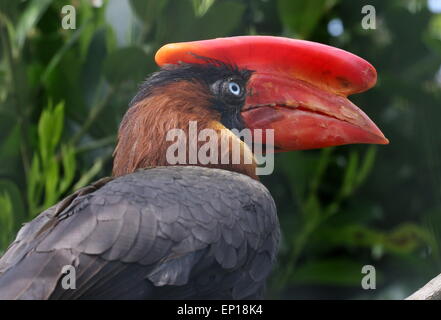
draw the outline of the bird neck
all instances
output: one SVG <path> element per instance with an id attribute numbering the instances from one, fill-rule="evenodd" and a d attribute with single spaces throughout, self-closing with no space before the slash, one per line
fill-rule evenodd
<path id="1" fill-rule="evenodd" d="M 192 82 L 181 82 L 171 85 L 154 89 L 147 97 L 130 107 L 123 119 L 119 130 L 118 141 L 114 154 L 113 176 L 120 176 L 131 173 L 141 168 L 160 166 L 186 165 L 216 168 L 242 173 L 256 179 L 256 163 L 252 152 L 248 146 L 229 130 L 221 124 L 219 114 L 209 108 L 210 98 L 200 84 Z M 207 131 L 214 134 L 207 136 Z"/>

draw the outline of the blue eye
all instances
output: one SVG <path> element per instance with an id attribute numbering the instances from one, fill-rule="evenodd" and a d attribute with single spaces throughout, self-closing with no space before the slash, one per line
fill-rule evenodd
<path id="1" fill-rule="evenodd" d="M 228 88 L 230 92 L 231 93 L 236 96 L 240 96 L 242 90 L 240 85 L 237 83 L 232 81 L 228 83 Z"/>

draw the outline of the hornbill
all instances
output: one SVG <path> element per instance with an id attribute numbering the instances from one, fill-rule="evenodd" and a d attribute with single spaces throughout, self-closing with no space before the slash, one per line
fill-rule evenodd
<path id="1" fill-rule="evenodd" d="M 263 298 L 266 279 L 275 262 L 280 234 L 275 204 L 269 192 L 258 180 L 252 145 L 246 144 L 232 129 L 274 130 L 273 150 L 277 152 L 317 148 L 354 143 L 387 144 L 388 140 L 368 117 L 347 99 L 348 95 L 369 89 L 376 83 L 376 71 L 369 63 L 357 56 L 343 50 L 312 42 L 270 36 L 242 36 L 164 45 L 156 54 L 155 60 L 161 69 L 149 77 L 140 87 L 121 123 L 114 155 L 113 174 L 77 191 L 24 225 L 0 261 L 0 299 L 208 299 L 218 298 L 231 299 Z M 203 162 L 170 164 L 166 152 L 173 142 L 167 139 L 167 132 L 177 128 L 188 134 L 190 121 L 197 121 L 197 130 L 213 129 L 219 141 L 227 139 L 227 150 L 215 160 L 230 153 L 234 146 L 239 146 L 241 158 L 251 154 L 253 161 L 246 163 Z M 65 265 L 75 268 L 75 289 L 62 287 Z M 189 144 L 184 143 L 187 157 L 191 155 Z"/>

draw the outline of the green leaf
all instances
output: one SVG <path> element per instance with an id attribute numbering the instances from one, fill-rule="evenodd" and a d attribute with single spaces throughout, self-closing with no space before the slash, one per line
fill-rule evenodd
<path id="1" fill-rule="evenodd" d="M 47 161 L 49 151 L 50 139 L 50 132 L 49 127 L 51 124 L 49 116 L 49 111 L 47 110 L 43 110 L 38 124 L 38 133 L 39 149 L 40 155 L 43 160 L 43 163 L 46 163 Z"/>
<path id="2" fill-rule="evenodd" d="M 347 164 L 344 176 L 342 185 L 340 191 L 340 196 L 344 198 L 345 197 L 347 197 L 352 194 L 356 185 L 356 181 L 358 168 L 358 154 L 356 151 L 352 151 L 349 156 L 348 164 Z"/>
<path id="3" fill-rule="evenodd" d="M 99 92 L 99 87 L 103 74 L 103 64 L 108 54 L 106 38 L 106 28 L 100 27 L 95 32 L 88 48 L 87 55 L 84 62 L 81 73 L 81 84 L 82 94 L 87 105 L 89 106 L 93 105 L 96 98 Z"/>
<path id="4" fill-rule="evenodd" d="M 74 184 L 73 190 L 77 190 L 85 186 L 91 182 L 94 178 L 101 170 L 103 166 L 103 162 L 104 163 L 102 159 L 98 159 L 90 169 L 84 173 L 75 185 Z"/>
<path id="5" fill-rule="evenodd" d="M 167 4 L 168 0 L 130 0 L 130 4 L 133 11 L 143 23 L 149 26 L 154 23 L 155 20 L 160 18 L 163 10 Z"/>
<path id="6" fill-rule="evenodd" d="M 27 217 L 25 215 L 25 211 L 23 199 L 21 192 L 19 188 L 16 183 L 11 180 L 7 179 L 0 179 L 0 194 L 6 193 L 10 199 L 13 208 L 14 220 L 14 228 L 18 228 L 24 220 L 27 220 Z M 0 234 L 1 232 L 1 223 L 0 225 Z"/>
<path id="7" fill-rule="evenodd" d="M 212 5 L 204 4 L 203 9 L 197 9 L 195 14 L 193 1 L 187 0 L 184 0 L 171 3 L 167 7 L 165 19 L 158 21 L 158 40 L 164 39 L 169 42 L 196 40 L 227 36 L 239 26 L 245 9 L 245 5 L 237 1 L 231 1 L 227 0 L 214 2 Z M 192 24 L 187 22 L 192 20 Z"/>
<path id="8" fill-rule="evenodd" d="M 318 234 L 319 236 L 316 240 L 325 243 L 329 246 L 334 247 L 344 246 L 351 247 L 364 247 L 371 248 L 375 246 L 383 244 L 383 234 L 376 230 L 369 228 L 365 226 L 354 224 L 349 225 L 334 227 L 328 227 L 322 228 Z"/>
<path id="9" fill-rule="evenodd" d="M 306 223 L 305 227 L 312 227 L 316 225 L 322 215 L 322 210 L 320 201 L 316 194 L 310 194 L 310 195 L 305 203 L 302 208 L 302 213 L 305 215 L 306 219 Z"/>
<path id="10" fill-rule="evenodd" d="M 403 223 L 391 231 L 382 231 L 360 225 L 353 224 L 340 227 L 327 227 L 320 229 L 317 233 L 318 237 L 314 240 L 318 243 L 325 244 L 329 247 L 340 247 L 345 246 L 349 248 L 361 247 L 373 249 L 378 248 L 382 248 L 386 253 L 403 254 L 409 254 L 413 252 L 418 248 L 424 245 L 430 245 L 432 240 L 430 233 L 423 228 L 415 224 L 407 223 Z"/>
<path id="11" fill-rule="evenodd" d="M 219 1 L 214 3 L 202 17 L 196 22 L 198 26 L 198 35 L 199 39 L 214 38 L 228 36 L 240 24 L 245 9 L 245 5 L 236 1 Z"/>
<path id="12" fill-rule="evenodd" d="M 356 180 L 357 185 L 362 185 L 365 180 L 371 171 L 375 163 L 375 162 L 377 147 L 373 145 L 372 145 L 370 146 L 369 146 L 367 151 L 364 157 L 363 162 L 360 167 L 358 171 L 358 174 Z"/>
<path id="13" fill-rule="evenodd" d="M 318 160 L 316 155 L 311 153 L 299 151 L 300 152 L 290 152 L 282 153 L 275 156 L 277 157 L 275 160 L 277 167 L 280 168 L 283 174 L 289 182 L 291 186 L 295 193 L 296 197 L 300 199 L 304 197 L 308 187 L 310 183 L 311 177 L 316 169 L 317 168 Z"/>
<path id="14" fill-rule="evenodd" d="M 59 164 L 55 156 L 49 159 L 50 160 L 46 165 L 44 172 L 45 178 L 45 191 L 43 209 L 45 209 L 55 203 L 58 198 L 59 194 L 57 189 L 59 181 Z"/>
<path id="15" fill-rule="evenodd" d="M 52 0 L 31 0 L 24 11 L 20 17 L 18 22 L 16 26 L 15 37 L 15 42 L 18 50 L 22 50 L 21 49 L 30 30 L 35 27 L 39 20 L 43 14 L 51 4 Z"/>
<path id="16" fill-rule="evenodd" d="M 361 271 L 364 264 L 352 260 L 340 258 L 342 259 L 325 259 L 317 261 L 309 261 L 300 266 L 293 272 L 290 282 L 294 284 L 319 285 L 353 286 L 360 286 L 363 275 Z"/>
<path id="17" fill-rule="evenodd" d="M 119 49 L 111 53 L 104 61 L 104 74 L 106 78 L 110 83 L 117 84 L 130 80 L 137 82 L 143 79 L 147 73 L 148 67 L 148 62 L 151 58 L 147 56 L 143 50 L 137 47 L 127 47 L 125 48 Z"/>
<path id="18" fill-rule="evenodd" d="M 36 214 L 37 214 L 38 206 L 42 192 L 43 184 L 43 180 L 41 170 L 42 172 L 40 161 L 38 155 L 34 154 L 30 170 L 29 169 L 27 180 L 27 197 L 30 213 L 31 218 Z"/>
<path id="19" fill-rule="evenodd" d="M 196 16 L 203 16 L 210 8 L 215 2 L 215 0 L 193 0 L 194 12 L 195 10 Z"/>
<path id="20" fill-rule="evenodd" d="M 50 61 L 46 68 L 45 68 L 44 72 L 42 76 L 42 81 L 45 82 L 47 81 L 49 76 L 53 70 L 57 67 L 60 61 L 65 54 L 69 50 L 73 47 L 73 45 L 77 43 L 78 40 L 81 36 L 83 32 L 87 29 L 89 25 L 89 21 L 86 21 L 85 24 L 81 25 L 81 27 L 73 32 L 68 41 L 66 41 L 58 51 L 52 56 Z"/>
<path id="21" fill-rule="evenodd" d="M 63 174 L 59 188 L 59 194 L 63 194 L 69 188 L 72 183 L 75 176 L 76 165 L 75 154 L 75 148 L 71 146 L 67 145 L 63 145 L 61 148 L 61 152 L 63 168 Z"/>
<path id="22" fill-rule="evenodd" d="M 17 123 L 12 129 L 8 135 L 3 141 L 0 145 L 0 153 L 2 157 L 14 157 L 19 155 L 20 149 L 20 127 Z"/>
<path id="23" fill-rule="evenodd" d="M 7 246 L 12 237 L 13 227 L 14 224 L 13 207 L 11 199 L 7 192 L 2 192 L 0 195 L 0 251 Z"/>
<path id="24" fill-rule="evenodd" d="M 290 0 L 278 0 L 278 7 L 279 15 L 283 23 L 295 36 L 303 39 L 308 38 L 319 22 L 322 17 L 328 10 L 334 6 L 337 1 L 333 0 L 310 0 L 306 1 Z"/>
<path id="25" fill-rule="evenodd" d="M 52 137 L 51 142 L 51 149 L 54 150 L 58 144 L 60 140 L 63 131 L 64 121 L 64 104 L 65 103 L 61 102 L 55 106 L 52 119 L 51 119 L 54 123 L 52 127 L 52 131 L 51 133 Z"/>
<path id="26" fill-rule="evenodd" d="M 158 26 L 157 31 L 156 40 L 161 43 L 166 41 L 169 42 L 174 42 L 194 40 L 198 38 L 199 26 L 195 22 L 195 16 L 193 6 L 189 0 L 181 0 L 168 3 L 163 17 L 156 22 Z M 193 23 L 189 23 L 190 20 Z"/>
<path id="27" fill-rule="evenodd" d="M 397 227 L 391 232 L 385 235 L 384 244 L 386 249 L 392 252 L 404 254 L 413 252 L 416 249 L 420 247 L 425 244 L 430 244 L 431 236 L 429 232 L 425 229 L 415 224 L 409 223 L 403 223 Z"/>
<path id="28" fill-rule="evenodd" d="M 15 17 L 19 9 L 19 1 L 1 0 L 0 1 L 0 10 L 1 14 L 11 18 Z"/>
<path id="29" fill-rule="evenodd" d="M 322 181 L 324 175 L 329 165 L 334 148 L 325 148 L 320 151 L 320 155 L 319 160 L 315 169 L 314 175 L 312 178 L 310 186 L 310 192 L 313 194 L 317 193 L 317 191 Z"/>
<path id="30" fill-rule="evenodd" d="M 43 168 L 48 163 L 50 158 L 54 155 L 55 149 L 61 137 L 62 132 L 63 128 L 64 116 L 64 103 L 60 103 L 52 109 L 51 105 L 42 112 L 38 125 L 39 150 L 41 157 Z"/>

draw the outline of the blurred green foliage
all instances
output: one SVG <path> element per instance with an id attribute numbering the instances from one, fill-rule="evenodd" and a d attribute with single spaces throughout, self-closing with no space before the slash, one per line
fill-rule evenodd
<path id="1" fill-rule="evenodd" d="M 283 239 L 278 265 L 269 284 L 268 298 L 403 298 L 441 271 L 441 132 L 438 128 L 441 116 L 441 15 L 429 11 L 425 0 L 358 1 L 344 0 L 111 0 L 34 0 L 22 1 L 0 0 L 0 251 L 7 247 L 20 225 L 77 188 L 111 172 L 111 156 L 119 122 L 140 81 L 156 69 L 153 60 L 154 52 L 164 43 L 246 34 L 266 34 L 308 39 L 337 46 L 364 57 L 378 69 L 379 81 L 375 88 L 351 99 L 371 116 L 391 141 L 389 146 L 350 146 L 277 155 L 275 173 L 262 179 L 276 200 L 283 232 Z M 377 289 L 368 291 L 361 289 L 362 267 L 369 264 L 377 269 Z M 61 29 L 61 8 L 69 3 L 76 8 L 76 29 Z M 368 3 L 376 8 L 376 30 L 363 30 L 361 8 Z M 332 19 L 339 19 L 344 27 L 342 35 L 331 36 L 327 28 Z"/>

